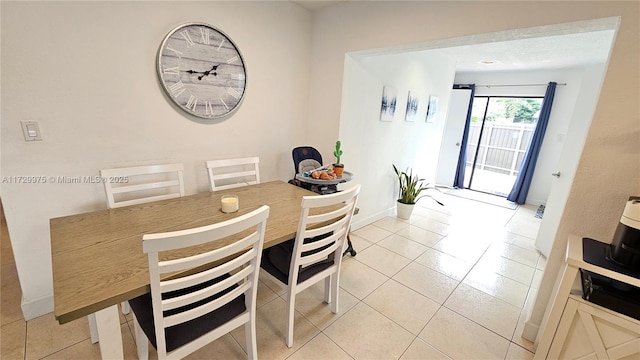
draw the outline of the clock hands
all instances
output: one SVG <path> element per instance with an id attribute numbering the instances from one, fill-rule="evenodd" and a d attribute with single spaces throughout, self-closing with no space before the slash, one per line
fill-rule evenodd
<path id="1" fill-rule="evenodd" d="M 198 75 L 198 80 L 201 80 L 206 76 L 210 75 L 217 76 L 217 72 L 215 72 L 220 64 L 215 64 L 217 65 L 213 65 L 213 66 L 210 70 L 202 72 L 191 70 L 186 71 L 187 73 L 194 74 L 203 74 L 199 76 Z"/>
<path id="2" fill-rule="evenodd" d="M 218 69 L 219 64 L 215 65 L 213 65 L 213 66 L 210 70 L 203 73 L 204 74 L 200 76 L 199 75 L 198 80 L 201 80 L 204 76 L 208 76 L 213 70 L 213 75 L 216 76 L 217 76 L 217 73 L 214 71 Z"/>

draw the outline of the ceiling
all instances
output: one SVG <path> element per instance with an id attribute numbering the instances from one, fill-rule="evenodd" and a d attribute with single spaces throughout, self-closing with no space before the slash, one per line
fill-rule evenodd
<path id="1" fill-rule="evenodd" d="M 568 68 L 606 62 L 615 32 L 611 30 L 600 30 L 598 31 L 588 31 L 540 37 L 529 37 L 521 39 L 496 39 L 476 44 L 457 46 L 452 46 L 445 41 L 440 47 L 430 49 L 453 59 L 456 63 L 456 72 L 508 71 L 552 69 Z M 324 1 L 301 0 L 293 2 L 313 12 L 350 0 Z"/>
<path id="2" fill-rule="evenodd" d="M 561 69 L 602 63 L 606 62 L 614 34 L 613 30 L 588 32 L 503 41 L 452 47 L 438 49 L 437 52 L 452 58 L 456 61 L 456 72 L 507 71 L 553 69 Z"/>
<path id="3" fill-rule="evenodd" d="M 315 11 L 323 9 L 329 6 L 331 6 L 348 0 L 326 1 L 304 0 L 301 0 L 297 1 L 291 1 L 311 11 Z"/>

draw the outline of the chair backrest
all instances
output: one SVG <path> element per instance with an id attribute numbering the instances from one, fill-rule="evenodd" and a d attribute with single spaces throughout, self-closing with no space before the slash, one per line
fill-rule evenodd
<path id="1" fill-rule="evenodd" d="M 115 208 L 154 201 L 180 197 L 185 195 L 183 174 L 185 166 L 181 163 L 175 163 L 173 164 L 168 164 L 141 166 L 100 170 L 101 180 L 103 182 L 107 198 L 107 204 L 109 208 Z"/>
<path id="2" fill-rule="evenodd" d="M 298 273 L 308 267 L 327 260 L 334 260 L 334 266 L 340 267 L 343 252 L 361 185 L 357 184 L 349 189 L 328 195 L 304 196 L 302 202 L 302 208 L 289 273 L 288 285 L 298 283 Z M 312 242 L 306 239 L 314 239 Z"/>
<path id="3" fill-rule="evenodd" d="M 260 183 L 259 164 L 259 157 L 247 157 L 242 158 L 215 160 L 206 161 L 206 165 L 208 170 L 210 186 L 211 191 L 221 190 Z"/>
<path id="4" fill-rule="evenodd" d="M 152 304 L 158 354 L 166 354 L 165 329 L 180 324 L 202 317 L 244 295 L 245 311 L 241 314 L 190 344 L 174 350 L 176 358 L 191 352 L 255 317 L 255 303 L 257 295 L 258 277 L 266 223 L 270 208 L 264 205 L 250 213 L 222 222 L 196 228 L 165 233 L 143 235 L 143 251 L 148 254 Z M 180 258 L 180 249 L 206 244 L 201 253 Z M 159 260 L 161 251 L 168 260 Z M 219 264 L 212 267 L 208 264 Z"/>
<path id="5" fill-rule="evenodd" d="M 305 168 L 302 172 L 299 164 L 305 160 L 313 160 L 318 162 L 318 167 L 322 165 L 323 161 L 320 152 L 316 149 L 312 147 L 308 146 L 303 146 L 301 147 L 297 147 L 292 150 L 292 155 L 294 166 L 294 173 L 296 174 L 301 173 L 308 170 Z"/>

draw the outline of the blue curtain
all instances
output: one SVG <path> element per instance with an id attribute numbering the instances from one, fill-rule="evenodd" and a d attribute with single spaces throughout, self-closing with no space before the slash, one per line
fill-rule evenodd
<path id="1" fill-rule="evenodd" d="M 507 199 L 518 204 L 524 204 L 531 184 L 536 164 L 548 123 L 552 107 L 557 82 L 550 82 L 547 88 L 535 130 L 520 168 L 519 173 L 512 189 Z"/>
<path id="2" fill-rule="evenodd" d="M 452 88 L 457 89 L 469 89 L 471 90 L 466 121 L 460 147 L 461 147 L 455 176 L 453 186 L 456 188 L 463 188 L 464 186 L 465 171 L 466 167 L 467 152 L 467 148 L 470 125 L 472 109 L 475 91 L 475 84 L 463 85 L 456 85 Z"/>

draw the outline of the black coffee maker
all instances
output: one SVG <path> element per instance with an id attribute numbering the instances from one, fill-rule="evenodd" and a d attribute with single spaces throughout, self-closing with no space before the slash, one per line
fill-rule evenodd
<path id="1" fill-rule="evenodd" d="M 640 271 L 640 197 L 636 196 L 631 196 L 627 202 L 621 218 L 616 230 L 613 241 L 610 247 L 610 260 L 623 267 Z"/>
<path id="2" fill-rule="evenodd" d="M 633 277 L 640 278 L 640 197 L 632 196 L 627 202 L 620 221 L 617 227 L 612 244 L 606 244 L 587 238 L 583 238 L 583 253 L 585 261 L 607 269 Z M 640 288 L 605 276 L 582 269 L 580 269 L 583 289 L 583 298 L 588 301 L 613 310 L 636 319 L 640 320 Z"/>

